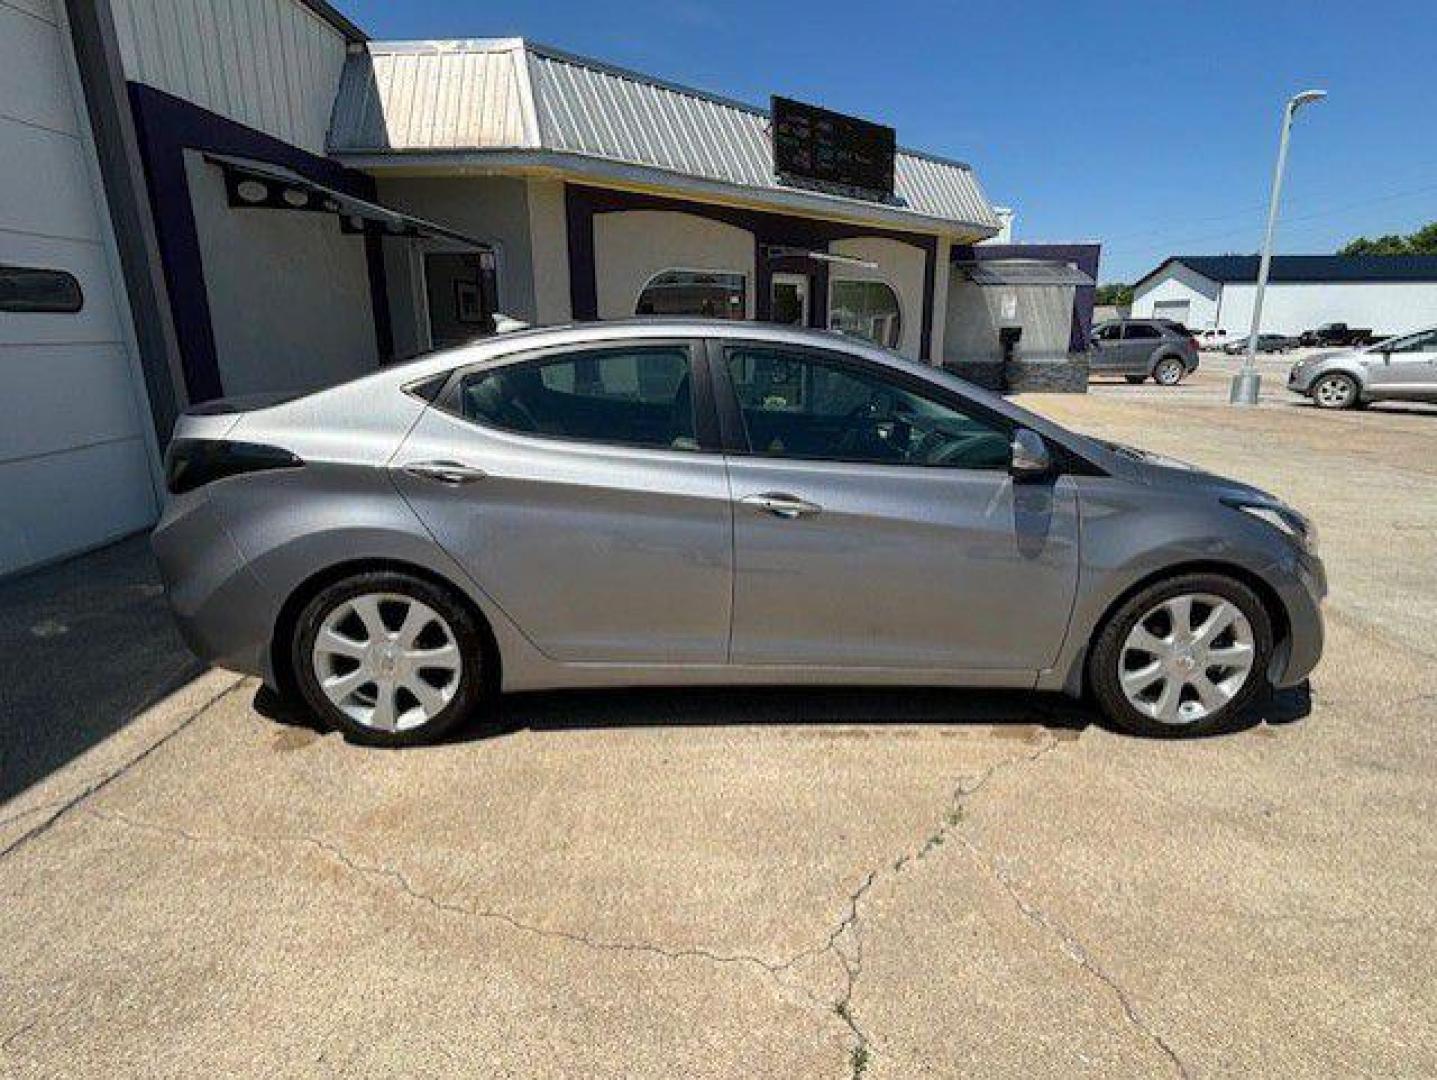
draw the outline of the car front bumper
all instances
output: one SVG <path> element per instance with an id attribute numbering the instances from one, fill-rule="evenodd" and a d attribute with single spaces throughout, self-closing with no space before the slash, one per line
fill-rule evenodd
<path id="1" fill-rule="evenodd" d="M 1300 684 L 1317 665 L 1323 652 L 1325 633 L 1322 605 L 1327 593 L 1326 571 L 1322 561 L 1315 556 L 1295 552 L 1291 563 L 1274 568 L 1275 572 L 1266 577 L 1273 584 L 1284 607 L 1288 622 L 1286 639 L 1273 660 L 1270 676 L 1273 685 L 1279 689 Z"/>

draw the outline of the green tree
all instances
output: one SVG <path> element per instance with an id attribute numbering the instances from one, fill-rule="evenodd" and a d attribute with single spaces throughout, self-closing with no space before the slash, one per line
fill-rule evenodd
<path id="1" fill-rule="evenodd" d="M 1095 300 L 1098 305 L 1125 306 L 1131 305 L 1133 298 L 1133 289 L 1130 285 L 1119 283 L 1100 284 L 1096 289 Z"/>
<path id="2" fill-rule="evenodd" d="M 1437 222 L 1433 222 L 1408 235 L 1387 234 L 1373 239 L 1364 236 L 1356 238 L 1338 251 L 1339 255 L 1390 255 L 1413 254 L 1437 254 Z"/>

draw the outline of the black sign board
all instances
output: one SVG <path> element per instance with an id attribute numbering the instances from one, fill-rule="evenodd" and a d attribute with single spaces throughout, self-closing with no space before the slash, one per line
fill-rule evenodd
<path id="1" fill-rule="evenodd" d="M 888 198 L 894 191 L 895 129 L 774 95 L 771 100 L 772 136 L 776 176 L 783 182 L 850 189 L 872 198 Z"/>

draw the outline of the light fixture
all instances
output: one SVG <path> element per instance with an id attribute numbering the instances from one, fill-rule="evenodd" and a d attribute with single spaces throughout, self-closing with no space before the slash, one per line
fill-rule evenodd
<path id="1" fill-rule="evenodd" d="M 235 190 L 239 198 L 247 203 L 256 204 L 264 202 L 268 199 L 269 190 L 266 184 L 254 179 L 245 179 L 238 183 Z"/>

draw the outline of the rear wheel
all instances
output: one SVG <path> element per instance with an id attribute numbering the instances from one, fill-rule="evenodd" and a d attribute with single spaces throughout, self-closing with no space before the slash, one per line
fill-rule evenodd
<path id="1" fill-rule="evenodd" d="M 1264 686 L 1272 648 L 1271 620 L 1256 593 L 1237 580 L 1216 574 L 1189 574 L 1159 582 L 1140 591 L 1122 605 L 1099 632 L 1089 657 L 1089 684 L 1104 714 L 1118 726 L 1136 734 L 1164 737 L 1207 734 L 1224 729 Z"/>
<path id="2" fill-rule="evenodd" d="M 1173 357 L 1168 357 L 1159 361 L 1155 367 L 1153 373 L 1154 380 L 1160 385 L 1169 387 L 1178 385 L 1185 373 L 1185 368 L 1181 361 Z"/>
<path id="3" fill-rule="evenodd" d="M 353 740 L 372 745 L 409 745 L 436 741 L 473 710 L 483 691 L 485 638 L 473 614 L 448 591 L 424 579 L 398 572 L 361 573 L 325 588 L 306 605 L 300 615 L 291 648 L 293 672 L 304 699 L 314 713 Z"/>
<path id="4" fill-rule="evenodd" d="M 1331 373 L 1321 376 L 1313 385 L 1311 391 L 1312 400 L 1319 408 L 1330 409 L 1344 409 L 1356 407 L 1359 402 L 1360 394 L 1357 382 L 1351 376 L 1340 373 Z"/>

